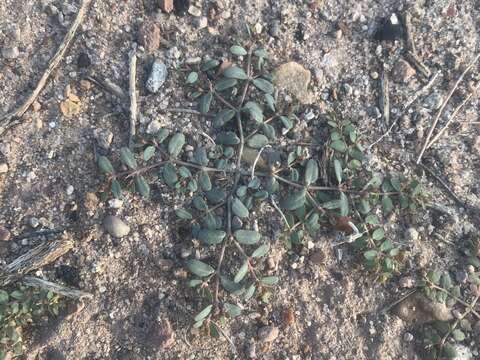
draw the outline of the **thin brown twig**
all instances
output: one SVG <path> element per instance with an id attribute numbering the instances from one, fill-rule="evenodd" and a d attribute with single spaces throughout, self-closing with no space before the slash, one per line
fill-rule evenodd
<path id="1" fill-rule="evenodd" d="M 447 129 L 451 122 L 453 121 L 460 111 L 470 100 L 476 93 L 476 92 L 480 87 L 480 81 L 479 81 L 472 91 L 457 108 L 453 111 L 451 115 L 443 127 L 433 138 L 429 143 L 427 146 L 427 149 L 431 147 L 443 134 Z"/>
<path id="2" fill-rule="evenodd" d="M 443 113 L 446 106 L 454 93 L 465 76 L 473 67 L 476 63 L 480 57 L 480 54 L 477 54 L 474 59 L 466 68 L 459 77 L 443 102 L 434 119 L 423 145 L 416 162 L 418 164 L 420 163 L 429 143 L 435 129 L 440 118 Z"/>
<path id="3" fill-rule="evenodd" d="M 21 118 L 32 104 L 38 97 L 45 86 L 50 76 L 60 63 L 73 40 L 77 30 L 83 19 L 87 11 L 92 0 L 83 0 L 76 17 L 57 50 L 55 54 L 50 61 L 47 68 L 38 82 L 34 90 L 20 106 L 14 110 L 0 117 L 0 136 L 9 128 L 17 124 L 21 123 Z"/>
<path id="4" fill-rule="evenodd" d="M 129 147 L 132 148 L 135 135 L 136 135 L 136 126 L 138 113 L 137 102 L 136 80 L 137 58 L 136 52 L 136 48 L 133 48 L 129 54 L 129 84 L 130 106 L 130 111 L 129 134 Z"/>

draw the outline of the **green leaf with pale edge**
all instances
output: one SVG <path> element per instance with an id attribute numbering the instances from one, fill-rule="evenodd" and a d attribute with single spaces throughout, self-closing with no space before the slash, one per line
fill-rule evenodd
<path id="1" fill-rule="evenodd" d="M 252 253 L 251 257 L 254 258 L 258 258 L 264 256 L 268 253 L 269 249 L 270 248 L 268 244 L 264 244 L 260 246 Z"/>
<path id="2" fill-rule="evenodd" d="M 252 230 L 238 230 L 234 232 L 234 236 L 237 241 L 242 244 L 249 245 L 257 244 L 261 237 L 260 233 L 256 231 Z"/>
<path id="3" fill-rule="evenodd" d="M 195 208 L 200 211 L 204 211 L 208 210 L 208 207 L 205 201 L 201 196 L 198 195 L 192 198 L 192 202 Z"/>
<path id="4" fill-rule="evenodd" d="M 208 172 L 204 171 L 200 171 L 199 176 L 198 182 L 200 186 L 203 191 L 210 191 L 212 188 L 212 184 Z"/>
<path id="5" fill-rule="evenodd" d="M 234 117 L 236 113 L 235 110 L 229 109 L 225 109 L 221 111 L 215 116 L 215 117 L 213 121 L 213 126 L 217 128 L 223 126 L 228 122 Z"/>
<path id="6" fill-rule="evenodd" d="M 196 322 L 201 321 L 207 317 L 210 313 L 213 307 L 213 305 L 209 304 L 211 305 L 206 306 L 202 311 L 195 316 L 194 321 Z"/>
<path id="7" fill-rule="evenodd" d="M 5 291 L 0 289 L 0 304 L 6 304 L 8 302 L 9 298 L 8 292 Z"/>
<path id="8" fill-rule="evenodd" d="M 114 173 L 114 169 L 111 163 L 107 157 L 105 156 L 99 156 L 97 161 L 100 171 L 105 174 L 110 174 Z"/>
<path id="9" fill-rule="evenodd" d="M 339 152 L 340 152 L 344 153 L 347 149 L 347 145 L 341 140 L 334 140 L 336 141 L 332 141 L 330 145 L 331 148 Z"/>
<path id="10" fill-rule="evenodd" d="M 215 230 L 201 229 L 197 235 L 198 239 L 208 245 L 214 245 L 218 244 L 222 242 L 226 235 L 226 232 L 221 230 Z"/>
<path id="11" fill-rule="evenodd" d="M 383 239 L 385 235 L 385 232 L 383 228 L 377 228 L 372 234 L 372 238 L 377 241 Z"/>
<path id="12" fill-rule="evenodd" d="M 235 197 L 232 202 L 232 212 L 236 215 L 241 218 L 245 218 L 249 216 L 249 211 L 242 201 L 236 197 Z"/>
<path id="13" fill-rule="evenodd" d="M 240 315 L 242 311 L 242 309 L 238 306 L 227 302 L 224 305 L 226 311 L 232 318 Z"/>
<path id="14" fill-rule="evenodd" d="M 133 153 L 131 152 L 129 148 L 125 147 L 120 148 L 120 156 L 122 163 L 129 167 L 130 169 L 135 170 L 137 167 L 137 163 Z"/>
<path id="15" fill-rule="evenodd" d="M 269 142 L 268 138 L 265 135 L 261 134 L 254 134 L 247 142 L 248 146 L 257 149 L 259 149 L 267 145 Z"/>
<path id="16" fill-rule="evenodd" d="M 279 281 L 279 278 L 276 276 L 269 276 L 265 277 L 262 277 L 260 280 L 260 281 L 263 285 L 270 286 L 276 285 Z"/>
<path id="17" fill-rule="evenodd" d="M 307 162 L 306 166 L 305 175 L 305 183 L 307 186 L 316 182 L 318 178 L 318 165 L 317 161 L 313 159 L 309 159 Z"/>
<path id="18" fill-rule="evenodd" d="M 203 114 L 205 114 L 209 112 L 211 104 L 213 98 L 213 94 L 210 92 L 207 93 L 201 96 L 200 100 L 199 98 L 198 107 L 199 111 Z"/>
<path id="19" fill-rule="evenodd" d="M 181 219 L 185 220 L 189 220 L 193 219 L 193 217 L 191 213 L 184 209 L 180 208 L 180 209 L 175 210 L 176 215 Z"/>
<path id="20" fill-rule="evenodd" d="M 275 112 L 275 101 L 274 97 L 270 94 L 266 93 L 265 96 L 265 100 L 267 104 L 267 105 L 271 111 Z"/>
<path id="21" fill-rule="evenodd" d="M 234 282 L 237 283 L 241 282 L 244 278 L 248 272 L 249 267 L 249 263 L 247 259 L 242 265 L 238 271 L 234 278 Z"/>
<path id="22" fill-rule="evenodd" d="M 378 252 L 375 250 L 369 250 L 365 252 L 363 254 L 366 260 L 372 260 L 376 259 Z"/>
<path id="23" fill-rule="evenodd" d="M 149 185 L 143 176 L 140 175 L 135 177 L 135 181 L 136 189 L 140 194 L 141 196 L 145 198 L 149 198 L 150 194 L 150 187 Z"/>
<path id="24" fill-rule="evenodd" d="M 201 67 L 202 72 L 203 71 L 207 71 L 212 69 L 216 67 L 220 64 L 219 60 L 213 59 L 209 59 L 211 60 L 207 60 Z"/>
<path id="25" fill-rule="evenodd" d="M 199 279 L 192 279 L 188 281 L 188 286 L 193 288 L 201 284 L 202 284 L 203 281 Z"/>
<path id="26" fill-rule="evenodd" d="M 205 263 L 195 259 L 191 259 L 186 262 L 186 265 L 190 272 L 200 277 L 205 277 L 210 275 L 214 273 L 215 272 L 214 268 L 209 265 Z"/>
<path id="27" fill-rule="evenodd" d="M 255 87 L 257 87 L 257 88 L 265 93 L 271 94 L 274 92 L 274 88 L 273 84 L 266 80 L 261 78 L 257 78 L 252 81 Z"/>
<path id="28" fill-rule="evenodd" d="M 244 80 L 248 79 L 248 77 L 244 70 L 236 66 L 232 66 L 224 70 L 223 75 L 228 78 L 236 79 L 240 80 Z"/>
<path id="29" fill-rule="evenodd" d="M 251 284 L 247 289 L 244 296 L 244 300 L 247 301 L 251 299 L 255 292 L 256 288 L 257 287 L 253 284 Z"/>
<path id="30" fill-rule="evenodd" d="M 258 122 L 263 122 L 264 118 L 263 112 L 260 106 L 256 102 L 250 101 L 245 104 L 244 109 L 246 109 L 249 113 L 252 118 L 253 119 Z"/>
<path id="31" fill-rule="evenodd" d="M 238 81 L 236 79 L 232 79 L 226 78 L 227 79 L 222 79 L 217 82 L 215 86 L 215 90 L 218 91 L 223 91 L 231 88 L 237 85 Z"/>
<path id="32" fill-rule="evenodd" d="M 149 161 L 154 155 L 156 150 L 154 146 L 149 146 L 144 150 L 143 154 L 143 158 L 145 162 Z"/>
<path id="33" fill-rule="evenodd" d="M 334 169 L 336 177 L 338 184 L 341 184 L 342 180 L 343 172 L 341 163 L 338 159 L 334 159 Z"/>
<path id="34" fill-rule="evenodd" d="M 169 136 L 170 132 L 168 129 L 164 128 L 163 128 L 159 130 L 156 135 L 156 138 L 159 143 L 161 143 Z"/>
<path id="35" fill-rule="evenodd" d="M 216 143 L 220 145 L 237 145 L 240 143 L 240 139 L 238 137 L 234 132 L 229 131 L 227 132 L 223 132 L 217 135 L 216 139 Z"/>
<path id="36" fill-rule="evenodd" d="M 220 276 L 221 283 L 223 288 L 229 292 L 235 295 L 239 295 L 243 293 L 244 289 L 242 285 L 231 280 L 227 277 L 222 275 L 223 276 Z"/>
<path id="37" fill-rule="evenodd" d="M 185 135 L 182 133 L 175 133 L 177 134 L 173 135 L 169 142 L 168 147 L 168 151 L 171 157 L 177 157 L 180 153 L 185 143 Z"/>
<path id="38" fill-rule="evenodd" d="M 306 191 L 307 190 L 303 189 L 302 190 L 294 191 L 289 195 L 288 195 L 280 201 L 280 207 L 287 210 L 294 210 L 299 208 L 305 204 L 306 197 Z"/>
<path id="39" fill-rule="evenodd" d="M 113 180 L 111 185 L 111 189 L 112 193 L 115 198 L 120 199 L 123 197 L 122 194 L 122 189 L 120 184 L 117 180 Z"/>
<path id="40" fill-rule="evenodd" d="M 239 56 L 243 56 L 247 55 L 247 51 L 242 47 L 237 45 L 234 45 L 230 47 L 230 52 L 234 55 Z"/>
<path id="41" fill-rule="evenodd" d="M 178 180 L 178 176 L 177 176 L 175 167 L 169 162 L 163 167 L 162 172 L 163 177 L 166 184 L 172 187 L 175 185 Z"/>
<path id="42" fill-rule="evenodd" d="M 382 199 L 382 204 L 384 213 L 386 214 L 390 213 L 393 209 L 394 208 L 393 203 L 390 197 L 386 195 L 384 195 Z"/>
<path id="43" fill-rule="evenodd" d="M 347 216 L 349 213 L 349 205 L 348 198 L 345 193 L 341 192 L 340 195 L 339 204 L 340 202 L 340 215 L 343 216 Z"/>
<path id="44" fill-rule="evenodd" d="M 200 321 L 198 321 L 194 323 L 193 327 L 195 328 L 199 328 L 203 325 L 204 321 L 202 320 Z"/>
<path id="45" fill-rule="evenodd" d="M 186 84 L 194 84 L 198 79 L 198 73 L 196 72 L 190 72 L 187 78 Z"/>

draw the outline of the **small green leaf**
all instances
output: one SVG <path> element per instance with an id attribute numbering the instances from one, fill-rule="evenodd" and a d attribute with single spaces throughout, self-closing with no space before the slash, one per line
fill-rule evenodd
<path id="1" fill-rule="evenodd" d="M 316 182 L 318 178 L 318 165 L 317 161 L 313 159 L 309 159 L 306 165 L 305 176 L 305 183 L 307 186 Z"/>
<path id="2" fill-rule="evenodd" d="M 268 138 L 265 135 L 261 134 L 254 134 L 247 142 L 248 146 L 257 149 L 259 149 L 267 145 L 269 142 Z"/>
<path id="3" fill-rule="evenodd" d="M 195 259 L 191 259 L 186 262 L 186 265 L 189 270 L 194 274 L 200 277 L 205 277 L 210 275 L 214 273 L 216 271 L 211 266 L 205 263 Z"/>
<path id="4" fill-rule="evenodd" d="M 135 183 L 137 191 L 139 192 L 141 196 L 145 198 L 149 198 L 150 194 L 150 187 L 149 185 L 143 176 L 140 175 L 135 177 Z"/>
<path id="5" fill-rule="evenodd" d="M 255 87 L 257 87 L 257 88 L 265 93 L 271 94 L 274 92 L 274 88 L 273 84 L 266 80 L 261 78 L 257 78 L 252 81 Z"/>
<path id="6" fill-rule="evenodd" d="M 205 94 L 199 99 L 198 107 L 199 111 L 203 114 L 205 114 L 209 112 L 213 96 L 212 92 L 209 92 Z"/>
<path id="7" fill-rule="evenodd" d="M 99 156 L 97 161 L 100 171 L 105 174 L 110 174 L 114 173 L 114 169 L 111 163 L 107 157 L 105 156 Z"/>
<path id="8" fill-rule="evenodd" d="M 238 230 L 234 232 L 234 236 L 237 241 L 242 244 L 249 245 L 257 244 L 261 237 L 260 233 L 256 231 L 250 230 Z"/>
<path id="9" fill-rule="evenodd" d="M 232 318 L 240 315 L 242 311 L 242 310 L 239 306 L 229 303 L 225 303 L 224 305 L 225 309 L 227 312 Z"/>
<path id="10" fill-rule="evenodd" d="M 193 288 L 203 283 L 203 281 L 199 279 L 192 279 L 188 281 L 188 286 L 192 288 Z"/>
<path id="11" fill-rule="evenodd" d="M 202 321 L 195 322 L 193 326 L 195 328 L 199 328 L 203 325 L 204 321 L 205 320 L 200 320 Z"/>
<path id="12" fill-rule="evenodd" d="M 222 242 L 226 235 L 226 232 L 221 230 L 215 230 L 201 229 L 197 235 L 198 239 L 208 245 L 214 245 L 218 244 Z"/>
<path id="13" fill-rule="evenodd" d="M 207 317 L 210 313 L 212 309 L 213 305 L 208 305 L 199 313 L 195 316 L 194 321 L 196 322 L 201 321 Z"/>
<path id="14" fill-rule="evenodd" d="M 183 179 L 191 178 L 192 177 L 192 173 L 191 172 L 187 167 L 183 166 L 180 166 L 178 170 L 178 175 Z"/>
<path id="15" fill-rule="evenodd" d="M 163 143 L 164 140 L 169 136 L 170 132 L 168 129 L 164 128 L 163 128 L 159 130 L 156 135 L 156 140 L 157 138 L 158 143 Z"/>
<path id="16" fill-rule="evenodd" d="M 254 284 L 251 284 L 247 289 L 245 293 L 244 298 L 245 301 L 249 301 L 255 293 L 256 287 Z"/>
<path id="17" fill-rule="evenodd" d="M 174 187 L 178 180 L 178 176 L 177 176 L 175 167 L 169 161 L 162 169 L 162 173 L 164 180 L 166 184 L 172 187 Z"/>
<path id="18" fill-rule="evenodd" d="M 193 83 L 197 82 L 198 78 L 199 77 L 197 72 L 190 72 L 187 78 L 186 84 L 195 84 Z"/>
<path id="19" fill-rule="evenodd" d="M 334 159 L 334 169 L 336 177 L 338 184 L 341 184 L 342 180 L 342 178 L 343 172 L 341 163 L 338 159 Z"/>
<path id="20" fill-rule="evenodd" d="M 129 167 L 130 169 L 135 170 L 137 167 L 137 163 L 133 153 L 131 152 L 129 148 L 125 147 L 120 148 L 120 156 L 122 163 Z"/>
<path id="21" fill-rule="evenodd" d="M 243 56 L 247 55 L 247 51 L 242 47 L 237 45 L 234 45 L 230 47 L 230 52 L 234 55 L 239 56 Z"/>
<path id="22" fill-rule="evenodd" d="M 292 192 L 290 195 L 288 195 L 280 201 L 280 207 L 287 210 L 294 210 L 299 208 L 305 204 L 306 189 L 302 189 L 302 190 Z"/>
<path id="23" fill-rule="evenodd" d="M 365 252 L 364 251 L 364 255 L 365 259 L 370 261 L 376 259 L 378 252 L 375 250 L 369 250 Z"/>
<path id="24" fill-rule="evenodd" d="M 234 110 L 230 109 L 225 109 L 221 111 L 215 116 L 215 117 L 213 121 L 213 126 L 216 128 L 222 127 L 234 117 L 236 113 Z"/>
<path id="25" fill-rule="evenodd" d="M 149 146 L 144 150 L 143 154 L 143 158 L 145 162 L 149 161 L 154 155 L 156 150 L 154 146 Z"/>
<path id="26" fill-rule="evenodd" d="M 203 166 L 207 166 L 209 162 L 207 155 L 206 149 L 203 147 L 197 147 L 194 152 L 193 155 L 193 162 L 199 165 Z"/>
<path id="27" fill-rule="evenodd" d="M 223 75 L 228 78 L 236 79 L 240 80 L 244 80 L 248 79 L 248 77 L 244 70 L 236 66 L 232 66 L 224 70 Z"/>
<path id="28" fill-rule="evenodd" d="M 384 213 L 386 214 L 390 213 L 393 209 L 394 208 L 393 203 L 390 197 L 386 195 L 384 195 L 382 199 L 382 204 Z"/>
<path id="29" fill-rule="evenodd" d="M 268 253 L 269 249 L 269 245 L 268 244 L 264 244 L 260 246 L 252 253 L 251 257 L 254 258 L 258 258 L 264 256 Z"/>
<path id="30" fill-rule="evenodd" d="M 252 119 L 259 123 L 263 122 L 264 118 L 263 112 L 260 106 L 256 102 L 250 101 L 245 104 L 244 109 L 248 111 Z"/>
<path id="31" fill-rule="evenodd" d="M 442 275 L 440 282 L 442 288 L 446 289 L 444 290 L 449 290 L 453 285 L 453 283 L 449 273 L 448 272 L 444 272 Z"/>
<path id="32" fill-rule="evenodd" d="M 271 94 L 267 93 L 265 95 L 265 101 L 267 104 L 267 105 L 272 112 L 275 112 L 275 100 L 273 96 Z"/>
<path id="33" fill-rule="evenodd" d="M 185 220 L 189 220 L 193 219 L 193 217 L 191 213 L 184 209 L 180 208 L 176 210 L 175 211 L 176 215 L 181 219 Z"/>
<path id="34" fill-rule="evenodd" d="M 341 140 L 337 140 L 332 142 L 331 141 L 330 147 L 335 150 L 339 152 L 344 153 L 347 149 L 347 145 Z"/>
<path id="35" fill-rule="evenodd" d="M 457 329 L 456 329 L 452 331 L 452 335 L 455 340 L 459 342 L 464 341 L 465 339 L 465 335 L 461 330 Z"/>
<path id="36" fill-rule="evenodd" d="M 366 216 L 365 220 L 367 224 L 375 225 L 379 224 L 379 221 L 377 216 L 373 214 Z"/>
<path id="37" fill-rule="evenodd" d="M 393 242 L 392 244 L 391 240 L 386 240 L 381 244 L 380 249 L 381 252 L 386 252 L 390 251 L 393 247 Z"/>
<path id="38" fill-rule="evenodd" d="M 244 289 L 242 285 L 238 283 L 236 283 L 225 276 L 220 276 L 221 283 L 223 288 L 229 292 L 235 295 L 239 295 L 243 293 Z"/>
<path id="39" fill-rule="evenodd" d="M 9 298 L 8 292 L 5 291 L 0 289 L 0 304 L 6 304 L 8 302 Z"/>
<path id="40" fill-rule="evenodd" d="M 385 232 L 383 228 L 377 228 L 372 234 L 372 238 L 377 241 L 383 239 L 385 235 Z"/>
<path id="41" fill-rule="evenodd" d="M 185 143 L 185 135 L 182 133 L 175 133 L 177 134 L 173 135 L 169 142 L 168 147 L 168 149 L 169 155 L 175 158 L 176 157 L 180 154 Z"/>
<path id="42" fill-rule="evenodd" d="M 265 277 L 262 277 L 260 280 L 260 281 L 263 285 L 270 286 L 276 285 L 278 283 L 279 279 L 277 276 L 269 276 Z"/>
<path id="43" fill-rule="evenodd" d="M 212 189 L 212 185 L 208 172 L 204 171 L 200 171 L 199 176 L 198 182 L 200 186 L 200 188 L 204 191 L 209 191 Z"/>
<path id="44" fill-rule="evenodd" d="M 289 130 L 293 128 L 293 123 L 291 119 L 289 117 L 285 116 L 280 116 L 280 120 L 286 131 L 283 132 L 283 134 L 287 134 L 285 133 L 289 131 Z"/>
<path id="45" fill-rule="evenodd" d="M 346 193 L 341 192 L 340 195 L 339 203 L 340 205 L 340 215 L 343 216 L 347 216 L 349 212 L 349 206 L 348 197 L 344 194 Z"/>
<path id="46" fill-rule="evenodd" d="M 207 71 L 212 69 L 218 66 L 220 63 L 218 60 L 214 59 L 209 59 L 211 60 L 207 60 L 203 65 L 202 63 L 201 70 L 203 71 Z"/>
<path id="47" fill-rule="evenodd" d="M 241 218 L 245 218 L 249 216 L 249 211 L 242 201 L 236 197 L 235 197 L 232 202 L 232 212 L 236 215 Z"/>
<path id="48" fill-rule="evenodd" d="M 256 49 L 253 53 L 256 57 L 261 58 L 267 58 L 268 56 L 268 55 L 265 49 L 263 48 L 258 48 L 260 49 Z"/>
<path id="49" fill-rule="evenodd" d="M 115 198 L 120 199 L 122 198 L 122 189 L 120 184 L 117 180 L 113 180 L 111 185 L 111 189 L 112 193 Z"/>
<path id="50" fill-rule="evenodd" d="M 267 123 L 263 123 L 262 126 L 263 133 L 267 136 L 269 140 L 275 140 L 276 138 L 276 133 L 275 128 L 271 125 Z"/>
<path id="51" fill-rule="evenodd" d="M 217 135 L 216 139 L 216 143 L 220 145 L 237 145 L 240 143 L 240 139 L 238 137 L 234 132 L 229 131 L 227 132 L 223 132 Z"/>
<path id="52" fill-rule="evenodd" d="M 25 295 L 24 293 L 18 290 L 14 290 L 14 291 L 10 293 L 10 297 L 11 297 L 17 300 L 23 300 Z"/>
<path id="53" fill-rule="evenodd" d="M 215 86 L 215 90 L 221 92 L 219 91 L 223 91 L 233 87 L 237 85 L 238 81 L 236 79 L 232 79 L 226 78 L 227 79 L 222 79 L 217 82 Z"/>
<path id="54" fill-rule="evenodd" d="M 193 196 L 192 202 L 195 208 L 200 211 L 204 211 L 208 210 L 208 207 L 203 197 L 199 196 L 195 196 L 194 198 Z"/>
<path id="55" fill-rule="evenodd" d="M 235 276 L 234 281 L 236 283 L 238 283 L 242 281 L 248 272 L 249 267 L 249 263 L 247 259 L 242 265 Z"/>
<path id="56" fill-rule="evenodd" d="M 225 200 L 226 196 L 226 195 L 225 191 L 222 190 L 217 188 L 213 188 L 212 190 L 205 192 L 205 195 L 208 201 L 213 204 L 218 204 Z"/>

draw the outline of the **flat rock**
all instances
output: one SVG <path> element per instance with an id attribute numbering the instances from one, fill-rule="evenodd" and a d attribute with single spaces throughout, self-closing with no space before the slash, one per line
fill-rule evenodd
<path id="1" fill-rule="evenodd" d="M 273 326 L 265 326 L 261 328 L 260 328 L 258 332 L 258 340 L 263 343 L 268 343 L 272 342 L 277 338 L 279 334 L 279 330 L 277 327 Z"/>
<path id="2" fill-rule="evenodd" d="M 289 62 L 279 66 L 275 71 L 275 77 L 274 81 L 275 85 L 294 96 L 303 104 L 307 104 L 311 101 L 311 97 L 308 91 L 308 86 L 311 79 L 311 73 L 301 65 L 295 62 Z"/>
<path id="3" fill-rule="evenodd" d="M 151 21 L 146 21 L 139 27 L 138 39 L 139 43 L 145 48 L 146 52 L 150 53 L 155 51 L 160 47 L 161 39 L 161 34 L 160 27 L 155 23 Z"/>
<path id="4" fill-rule="evenodd" d="M 393 70 L 393 80 L 398 83 L 407 83 L 416 73 L 415 69 L 412 68 L 409 63 L 402 59 L 400 59 L 396 64 Z"/>
<path id="5" fill-rule="evenodd" d="M 0 241 L 7 241 L 9 240 L 11 236 L 9 230 L 3 227 L 0 227 Z"/>
<path id="6" fill-rule="evenodd" d="M 104 220 L 103 225 L 105 230 L 112 236 L 119 238 L 123 237 L 129 234 L 130 230 L 130 227 L 118 217 L 112 215 L 108 215 Z"/>
<path id="7" fill-rule="evenodd" d="M 157 93 L 162 85 L 163 85 L 166 79 L 167 75 L 167 68 L 165 64 L 160 60 L 156 59 L 152 65 L 152 68 L 148 79 L 146 85 L 147 90 L 152 93 Z"/>

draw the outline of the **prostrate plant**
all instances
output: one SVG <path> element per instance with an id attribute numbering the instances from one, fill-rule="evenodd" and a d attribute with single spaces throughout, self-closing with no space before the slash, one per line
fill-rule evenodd
<path id="1" fill-rule="evenodd" d="M 40 289 L 27 287 L 20 285 L 8 291 L 0 289 L 0 360 L 7 358 L 7 354 L 18 356 L 24 354 L 24 346 L 23 339 L 25 328 L 39 318 L 52 314 L 57 316 L 62 305 L 59 295 Z"/>
<path id="2" fill-rule="evenodd" d="M 122 148 L 119 155 L 123 170 L 117 172 L 108 157 L 98 156 L 98 165 L 106 180 L 106 186 L 114 197 L 123 197 L 123 189 L 136 192 L 148 199 L 151 191 L 149 183 L 162 181 L 176 192 L 190 197 L 191 201 L 181 208 L 175 209 L 181 228 L 190 227 L 192 237 L 201 242 L 205 248 L 200 259 L 190 259 L 184 264 L 193 276 L 188 283 L 201 297 L 203 305 L 194 319 L 194 327 L 205 325 L 216 335 L 220 330 L 214 318 L 224 314 L 234 317 L 240 315 L 246 303 L 259 294 L 265 302 L 268 297 L 268 288 L 279 283 L 279 278 L 268 272 L 264 260 L 271 252 L 268 236 L 259 233 L 257 221 L 252 215 L 262 203 L 269 201 L 279 214 L 285 224 L 287 245 L 301 245 L 307 235 L 313 236 L 323 226 L 332 227 L 348 235 L 345 242 L 355 242 L 355 247 L 360 250 L 366 266 L 374 271 L 381 280 L 385 280 L 397 270 L 403 258 L 403 251 L 387 239 L 378 215 L 382 208 L 384 216 L 393 211 L 395 205 L 407 210 L 415 208 L 415 199 L 421 190 L 418 183 L 407 184 L 403 177 L 393 175 L 382 178 L 367 171 L 364 166 L 365 158 L 358 133 L 351 121 L 339 121 L 333 115 L 328 123 L 330 136 L 321 154 L 311 154 L 308 146 L 299 145 L 290 139 L 297 117 L 278 103 L 271 75 L 266 70 L 267 55 L 264 49 L 244 48 L 235 44 L 230 50 L 236 63 L 210 59 L 188 74 L 186 81 L 190 97 L 197 100 L 198 111 L 175 109 L 171 111 L 196 113 L 216 130 L 210 136 L 202 133 L 212 143 L 196 144 L 180 132 L 171 133 L 164 127 L 156 135 L 138 139 L 134 149 Z M 194 148 L 193 152 L 184 151 L 187 140 Z M 263 156 L 263 152 L 281 156 Z M 287 146 L 280 145 L 280 137 Z"/>

